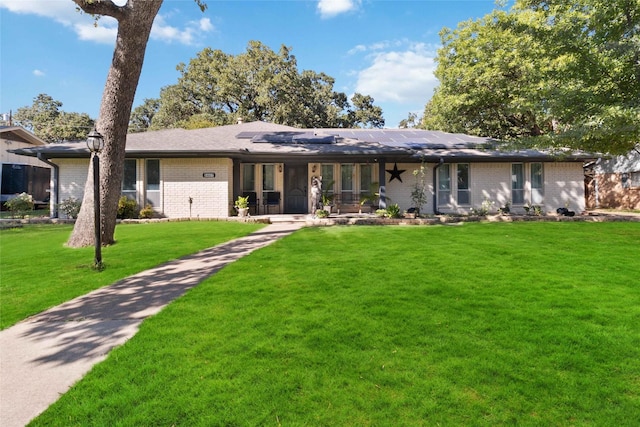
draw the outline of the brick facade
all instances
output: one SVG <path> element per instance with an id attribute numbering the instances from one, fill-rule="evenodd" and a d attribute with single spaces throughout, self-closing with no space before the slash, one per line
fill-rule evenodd
<path id="1" fill-rule="evenodd" d="M 161 177 L 161 190 L 162 204 L 160 210 L 166 217 L 225 217 L 229 215 L 232 199 L 231 179 L 232 171 L 232 162 L 227 159 L 219 159 L 206 158 L 202 159 L 161 159 L 160 163 Z M 191 205 L 189 199 L 193 200 Z"/>
<path id="2" fill-rule="evenodd" d="M 202 218 L 225 217 L 233 214 L 233 165 L 231 159 L 207 158 L 182 158 L 178 159 L 160 159 L 160 201 L 154 208 L 160 215 L 171 218 Z M 470 204 L 459 204 L 457 198 L 456 163 L 450 163 L 451 191 L 450 203 L 438 205 L 438 211 L 444 213 L 469 214 L 474 209 L 479 209 L 487 199 L 491 203 L 491 211 L 495 212 L 511 200 L 511 163 L 469 163 Z M 581 163 L 547 162 L 543 164 L 544 177 L 543 202 L 540 206 L 545 212 L 554 213 L 557 208 L 564 207 L 576 212 L 582 212 L 585 208 L 584 174 Z M 60 159 L 55 162 L 60 166 L 59 187 L 59 201 L 72 197 L 81 200 L 89 164 L 86 159 Z M 406 170 L 401 174 L 402 182 L 396 179 L 389 181 L 390 175 L 386 173 L 386 193 L 389 203 L 397 203 L 403 211 L 413 207 L 411 192 L 416 180 L 413 171 L 419 169 L 420 163 L 397 163 L 398 170 Z M 434 188 L 433 176 L 435 164 L 427 162 L 425 171 L 426 203 L 422 207 L 422 213 L 433 213 Z M 137 160 L 137 201 L 141 207 L 145 204 L 145 160 Z M 528 174 L 530 170 L 528 163 L 524 163 L 525 177 L 525 203 L 531 203 L 531 184 Z M 341 212 L 358 211 L 360 204 L 356 201 L 342 207 Z M 283 190 L 282 173 L 277 173 L 276 186 L 279 191 Z M 524 213 L 523 205 L 512 205 L 512 212 Z M 387 163 L 384 169 L 392 169 L 394 164 Z M 340 167 L 336 164 L 336 172 L 339 177 Z M 335 189 L 340 190 L 337 181 Z M 357 192 L 363 189 L 356 188 Z"/>

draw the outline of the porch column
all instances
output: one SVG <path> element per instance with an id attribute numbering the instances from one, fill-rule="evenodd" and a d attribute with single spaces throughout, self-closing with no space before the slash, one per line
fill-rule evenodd
<path id="1" fill-rule="evenodd" d="M 386 209 L 386 165 L 383 159 L 378 162 L 379 168 L 378 177 L 379 187 L 379 209 Z"/>
<path id="2" fill-rule="evenodd" d="M 240 170 L 240 159 L 233 159 L 233 166 L 232 177 L 233 185 L 232 183 L 233 192 L 231 201 L 233 202 L 241 193 Z"/>

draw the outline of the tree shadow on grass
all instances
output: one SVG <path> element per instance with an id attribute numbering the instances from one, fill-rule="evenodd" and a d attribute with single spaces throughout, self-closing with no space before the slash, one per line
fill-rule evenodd
<path id="1" fill-rule="evenodd" d="M 67 302 L 28 319 L 29 325 L 20 337 L 34 343 L 51 341 L 48 345 L 49 351 L 36 357 L 31 363 L 61 365 L 71 363 L 84 358 L 100 358 L 115 346 L 123 343 L 135 333 L 142 320 L 157 313 L 168 304 L 231 262 L 288 234 L 299 227 L 295 225 L 287 227 L 281 225 L 265 228 L 248 236 L 166 263 L 150 270 L 145 271 Z"/>

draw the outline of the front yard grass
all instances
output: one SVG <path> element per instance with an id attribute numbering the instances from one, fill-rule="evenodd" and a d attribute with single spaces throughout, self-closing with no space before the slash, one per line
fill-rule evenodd
<path id="1" fill-rule="evenodd" d="M 103 249 L 103 260 L 106 268 L 102 271 L 93 270 L 94 247 L 74 249 L 63 246 L 72 231 L 71 225 L 33 225 L 0 231 L 0 328 L 3 329 L 29 316 L 123 278 L 166 262 L 250 233 L 264 225 L 229 222 L 207 222 L 203 221 L 136 224 L 121 224 L 116 227 L 116 244 Z"/>
<path id="2" fill-rule="evenodd" d="M 640 426 L 640 226 L 636 223 L 566 223 L 466 224 L 462 226 L 405 227 L 337 227 L 304 229 L 228 266 L 142 324 L 140 332 L 101 363 L 32 424 L 36 425 L 325 426 L 513 425 Z"/>

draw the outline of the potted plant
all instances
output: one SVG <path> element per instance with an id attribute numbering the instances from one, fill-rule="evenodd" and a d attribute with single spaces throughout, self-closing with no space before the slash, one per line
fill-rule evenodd
<path id="1" fill-rule="evenodd" d="M 322 196 L 322 203 L 323 209 L 327 211 L 329 213 L 331 213 L 333 204 L 333 196 L 325 192 Z"/>
<path id="2" fill-rule="evenodd" d="M 417 216 L 417 209 L 412 207 L 412 208 L 407 209 L 404 214 L 404 217 L 410 219 L 415 219 Z"/>
<path id="3" fill-rule="evenodd" d="M 323 210 L 325 210 L 329 213 L 331 213 L 333 205 L 333 194 L 329 193 L 331 192 L 329 191 L 333 189 L 334 182 L 332 179 L 325 187 L 326 189 L 322 191 L 321 200 Z"/>
<path id="4" fill-rule="evenodd" d="M 246 217 L 248 214 L 249 209 L 248 207 L 249 197 L 238 196 L 237 200 L 235 201 L 235 205 L 234 205 L 238 212 L 238 216 L 241 217 Z"/>

